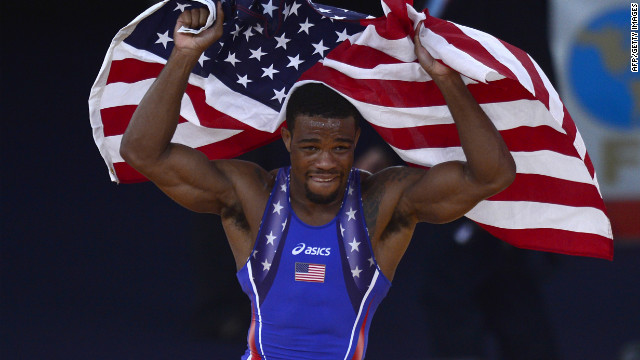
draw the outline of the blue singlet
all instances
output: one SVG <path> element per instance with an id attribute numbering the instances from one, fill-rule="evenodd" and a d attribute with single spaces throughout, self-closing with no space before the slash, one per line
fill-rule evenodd
<path id="1" fill-rule="evenodd" d="M 296 216 L 289 202 L 289 168 L 279 169 L 276 181 L 263 216 L 260 229 L 253 252 L 237 276 L 244 292 L 249 296 L 252 306 L 252 320 L 248 335 L 248 349 L 241 359 L 288 360 L 308 359 L 312 360 L 363 359 L 367 344 L 367 337 L 371 320 L 376 309 L 392 284 L 381 272 L 374 258 L 363 214 L 360 190 L 360 170 L 351 170 L 341 209 L 333 221 L 321 226 L 311 226 L 304 223 Z"/>

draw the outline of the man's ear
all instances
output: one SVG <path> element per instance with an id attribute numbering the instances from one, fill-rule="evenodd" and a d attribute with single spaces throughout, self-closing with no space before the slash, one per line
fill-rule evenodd
<path id="1" fill-rule="evenodd" d="M 291 152 L 291 144 L 292 136 L 291 132 L 288 128 L 284 127 L 282 127 L 281 130 L 281 136 L 285 146 L 288 152 Z"/>
<path id="2" fill-rule="evenodd" d="M 356 132 L 354 142 L 354 149 L 356 145 L 357 145 L 359 137 L 361 133 L 361 129 L 359 126 L 356 130 Z"/>

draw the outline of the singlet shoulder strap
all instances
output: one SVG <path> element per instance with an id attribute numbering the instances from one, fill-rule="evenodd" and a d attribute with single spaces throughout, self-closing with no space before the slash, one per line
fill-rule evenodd
<path id="1" fill-rule="evenodd" d="M 359 306 L 377 277 L 377 269 L 364 218 L 361 198 L 360 173 L 359 169 L 352 169 L 345 193 L 343 204 L 337 220 L 337 234 L 339 240 L 343 266 L 343 274 L 348 293 L 355 310 Z"/>
<path id="2" fill-rule="evenodd" d="M 276 180 L 262 218 L 260 227 L 253 251 L 249 259 L 250 271 L 253 277 L 254 283 L 261 303 L 263 302 L 274 280 L 277 273 L 284 244 L 290 223 L 291 211 L 289 204 L 289 177 L 290 167 L 279 169 Z"/>

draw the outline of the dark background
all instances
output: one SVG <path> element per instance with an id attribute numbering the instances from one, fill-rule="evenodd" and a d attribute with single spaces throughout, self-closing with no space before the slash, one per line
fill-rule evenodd
<path id="1" fill-rule="evenodd" d="M 109 181 L 107 170 L 94 143 L 88 116 L 87 97 L 114 34 L 148 6 L 148 2 L 114 0 L 77 3 L 47 2 L 2 2 L 1 99 L 1 227 L 1 358 L 12 359 L 238 359 L 245 346 L 236 342 L 194 336 L 189 319 L 193 311 L 194 294 L 192 233 L 194 216 L 164 196 L 150 184 L 118 185 Z M 614 262 L 558 255 L 554 271 L 543 281 L 544 299 L 562 359 L 617 359 L 623 345 L 640 340 L 640 248 L 617 247 Z M 426 359 L 429 351 L 425 338 L 431 331 L 425 323 L 421 306 L 420 285 L 424 277 L 435 276 L 424 271 L 421 261 L 427 241 L 414 241 L 398 270 L 391 293 L 379 309 L 371 331 L 368 359 Z M 369 2 L 355 2 L 352 7 L 364 11 Z M 235 278 L 233 267 L 225 269 L 229 278 Z"/>

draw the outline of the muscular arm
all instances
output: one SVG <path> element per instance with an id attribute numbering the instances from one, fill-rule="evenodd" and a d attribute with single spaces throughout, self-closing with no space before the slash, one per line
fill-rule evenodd
<path id="1" fill-rule="evenodd" d="M 467 162 L 448 162 L 435 166 L 429 171 L 416 178 L 414 183 L 405 190 L 402 201 L 411 201 L 407 205 L 413 212 L 417 220 L 438 223 L 451 221 L 462 216 L 479 202 L 503 190 L 513 182 L 516 170 L 515 163 L 507 147 L 498 131 L 468 90 L 457 72 L 435 61 L 419 42 L 418 30 L 414 39 L 416 54 L 421 65 L 437 85 L 444 97 L 456 125 Z"/>
<path id="2" fill-rule="evenodd" d="M 203 212 L 221 213 L 225 207 L 234 202 L 234 189 L 230 179 L 245 176 L 254 178 L 255 165 L 234 161 L 209 161 L 204 154 L 192 148 L 170 142 L 177 128 L 181 101 L 185 91 L 190 73 L 204 50 L 221 37 L 224 15 L 219 4 L 217 11 L 219 17 L 213 27 L 197 35 L 179 33 L 177 30 L 182 26 L 193 28 L 201 27 L 206 21 L 208 13 L 205 8 L 182 12 L 177 22 L 174 32 L 174 48 L 163 70 L 143 98 L 136 110 L 123 136 L 120 152 L 125 161 L 152 181 L 163 191 L 178 203 L 194 211 Z"/>
<path id="3" fill-rule="evenodd" d="M 388 169 L 371 177 L 370 182 L 383 182 L 384 193 L 379 211 L 378 223 L 384 227 L 378 234 L 382 236 L 382 232 L 394 223 L 393 218 L 408 218 L 410 223 L 422 221 L 434 223 L 444 223 L 457 219 L 473 208 L 477 203 L 501 191 L 511 184 L 515 177 L 515 163 L 500 134 L 465 86 L 459 73 L 434 60 L 419 42 L 418 31 L 416 31 L 415 44 L 415 52 L 422 67 L 431 77 L 443 95 L 454 120 L 467 162 L 448 162 L 437 165 L 427 171 L 402 167 Z"/>

